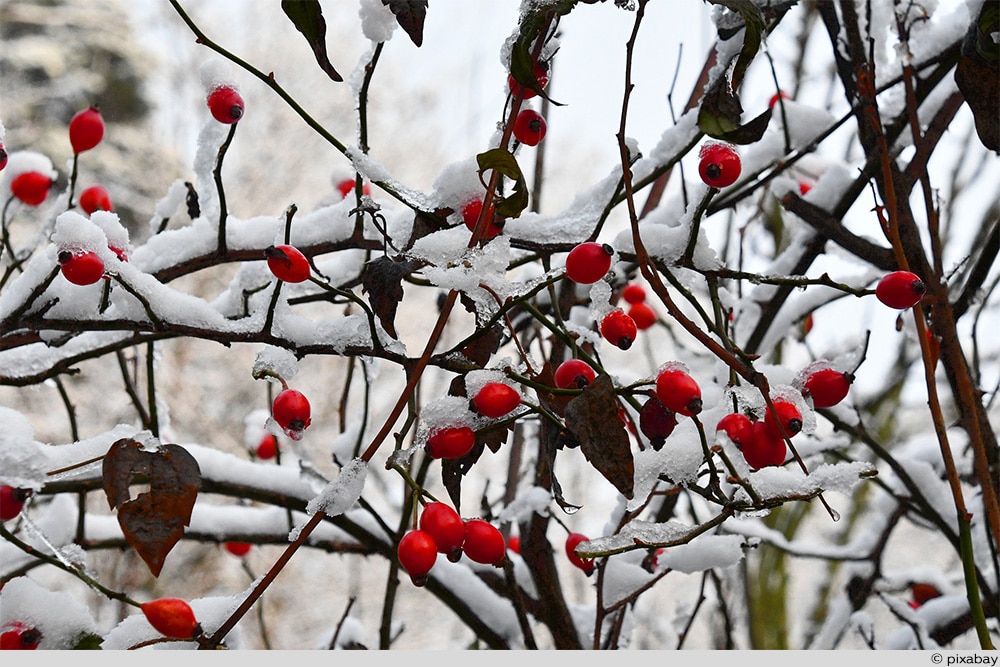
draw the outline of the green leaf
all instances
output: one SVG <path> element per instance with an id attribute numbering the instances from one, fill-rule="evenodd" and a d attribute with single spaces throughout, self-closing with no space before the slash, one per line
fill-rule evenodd
<path id="1" fill-rule="evenodd" d="M 322 9 L 318 0 L 282 0 L 281 5 L 282 9 L 298 30 L 307 40 L 321 69 L 334 81 L 340 82 L 344 79 L 333 66 L 328 57 L 326 49 L 326 24 L 322 13 Z"/>
<path id="2" fill-rule="evenodd" d="M 384 6 L 388 6 L 396 18 L 400 26 L 408 35 L 413 43 L 418 47 L 422 45 L 424 23 L 428 6 L 428 0 L 382 0 Z"/>
<path id="3" fill-rule="evenodd" d="M 513 154 L 503 148 L 496 148 L 477 155 L 477 161 L 481 174 L 486 171 L 494 170 L 514 181 L 512 192 L 508 197 L 499 200 L 495 205 L 496 212 L 504 218 L 517 218 L 528 205 L 529 199 L 525 179 Z"/>

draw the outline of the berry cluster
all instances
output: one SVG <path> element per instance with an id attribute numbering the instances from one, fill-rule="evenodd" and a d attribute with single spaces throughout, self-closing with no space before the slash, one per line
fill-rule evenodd
<path id="1" fill-rule="evenodd" d="M 463 520 L 457 512 L 447 504 L 435 501 L 425 504 L 419 520 L 419 527 L 406 531 L 397 547 L 397 555 L 400 565 L 409 575 L 413 584 L 420 587 L 426 584 L 428 574 L 436 563 L 438 554 L 444 554 L 450 562 L 457 562 L 464 556 L 477 563 L 499 567 L 505 559 L 507 545 L 501 532 L 489 522 L 480 518 Z"/>

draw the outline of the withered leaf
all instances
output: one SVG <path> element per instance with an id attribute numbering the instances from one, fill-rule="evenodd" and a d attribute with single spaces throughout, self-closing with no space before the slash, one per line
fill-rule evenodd
<path id="1" fill-rule="evenodd" d="M 395 261 L 385 255 L 366 263 L 362 275 L 362 290 L 369 295 L 369 301 L 383 328 L 394 338 L 398 338 L 394 323 L 397 307 L 403 296 L 402 279 L 420 266 L 417 262 L 410 260 Z"/>
<path id="2" fill-rule="evenodd" d="M 424 23 L 428 6 L 428 0 L 382 0 L 384 6 L 388 6 L 396 18 L 400 26 L 407 34 L 413 43 L 418 47 L 422 45 Z"/>
<path id="3" fill-rule="evenodd" d="M 282 0 L 281 4 L 282 10 L 308 42 L 320 67 L 332 81 L 343 82 L 343 77 L 337 71 L 329 60 L 326 47 L 326 24 L 322 12 L 322 8 L 318 0 Z"/>
<path id="4" fill-rule="evenodd" d="M 983 145 L 996 153 L 1000 153 L 1000 60 L 1000 49 L 990 35 L 1000 29 L 1000 12 L 994 3 L 985 3 L 981 9 L 978 20 L 971 23 L 962 44 L 960 56 L 954 72 L 955 82 L 972 112 L 977 133 Z"/>
<path id="5" fill-rule="evenodd" d="M 147 565 L 154 577 L 158 577 L 167 555 L 183 535 L 184 529 L 189 523 L 200 485 L 200 469 L 194 457 L 181 446 L 173 444 L 160 445 L 154 450 L 146 450 L 141 443 L 133 439 L 123 437 L 112 445 L 103 461 L 103 486 L 110 508 L 117 510 L 118 520 L 127 543 L 137 552 Z M 148 483 L 149 489 L 132 500 L 129 487 L 134 483 Z"/>
<path id="6" fill-rule="evenodd" d="M 634 464 L 629 439 L 618 413 L 619 406 L 610 376 L 601 374 L 566 406 L 565 417 L 567 427 L 580 442 L 582 452 L 589 462 L 628 499 L 633 498 Z"/>

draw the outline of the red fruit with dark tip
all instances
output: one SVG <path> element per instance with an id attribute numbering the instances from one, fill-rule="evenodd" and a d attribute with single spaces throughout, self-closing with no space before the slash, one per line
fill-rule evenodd
<path id="1" fill-rule="evenodd" d="M 532 109 L 525 109 L 520 111 L 514 122 L 513 133 L 516 139 L 521 143 L 530 146 L 537 146 L 545 136 L 547 128 L 545 119 L 541 114 Z"/>
<path id="2" fill-rule="evenodd" d="M 414 529 L 407 532 L 401 539 L 397 548 L 397 557 L 401 567 L 409 574 L 412 582 L 415 586 L 422 586 L 426 584 L 428 574 L 436 562 L 438 551 L 437 544 L 428 532 L 418 529 Z"/>
<path id="3" fill-rule="evenodd" d="M 759 470 L 768 466 L 781 466 L 784 462 L 787 452 L 786 444 L 783 438 L 774 435 L 767 427 L 763 421 L 752 422 L 749 434 L 745 437 L 740 445 L 740 449 L 748 465 L 754 470 Z"/>
<path id="4" fill-rule="evenodd" d="M 28 171 L 17 175 L 12 179 L 10 184 L 11 194 L 26 205 L 37 206 L 44 202 L 48 195 L 52 182 L 51 177 L 36 171 Z"/>
<path id="5" fill-rule="evenodd" d="M 8 158 L 8 154 L 2 143 L 0 143 L 0 170 L 3 170 L 7 164 Z"/>
<path id="6" fill-rule="evenodd" d="M 627 312 L 628 316 L 633 319 L 638 330 L 646 330 L 653 326 L 658 320 L 658 316 L 651 306 L 644 302 L 632 304 Z"/>
<path id="7" fill-rule="evenodd" d="M 270 433 L 265 433 L 258 445 L 255 451 L 257 458 L 264 460 L 273 458 L 277 455 L 278 447 L 277 437 Z"/>
<path id="8" fill-rule="evenodd" d="M 576 246 L 568 253 L 566 261 L 566 274 L 569 279 L 579 284 L 592 284 L 602 279 L 610 269 L 614 250 L 610 245 L 593 242 L 585 242 Z"/>
<path id="9" fill-rule="evenodd" d="M 716 142 L 704 144 L 699 153 L 699 173 L 703 181 L 712 188 L 723 188 L 733 184 L 739 178 L 741 171 L 741 159 L 733 147 L 727 144 Z"/>
<path id="10" fill-rule="evenodd" d="M 243 117 L 245 108 L 244 100 L 236 90 L 229 86 L 219 86 L 210 93 L 207 99 L 207 104 L 213 117 L 218 121 L 225 124 L 234 124 Z"/>
<path id="11" fill-rule="evenodd" d="M 702 399 L 700 387 L 694 379 L 687 373 L 679 369 L 668 369 L 659 373 L 656 382 L 656 395 L 665 406 L 674 412 L 689 416 L 694 416 L 702 411 Z"/>
<path id="12" fill-rule="evenodd" d="M 337 186 L 337 188 L 343 198 L 345 198 L 355 191 L 356 187 L 356 179 L 343 179 Z M 362 194 L 370 196 L 371 192 L 371 188 L 368 183 L 364 183 L 362 189 Z"/>
<path id="13" fill-rule="evenodd" d="M 142 603 L 140 607 L 150 625 L 159 632 L 167 637 L 179 639 L 191 639 L 201 630 L 191 607 L 183 599 L 173 598 L 161 598 L 150 602 Z"/>
<path id="14" fill-rule="evenodd" d="M 602 318 L 600 325 L 600 332 L 604 338 L 623 350 L 628 350 L 636 339 L 638 328 L 636 323 L 630 316 L 620 309 L 614 309 Z"/>
<path id="15" fill-rule="evenodd" d="M 463 207 L 462 212 L 463 221 L 470 231 L 474 231 L 482 211 L 483 204 L 482 200 L 475 199 L 471 201 Z M 483 238 L 490 239 L 500 234 L 503 230 L 502 225 L 498 225 L 493 219 L 494 215 L 493 207 L 491 205 L 490 210 L 487 214 L 489 218 L 486 231 Z"/>
<path id="16" fill-rule="evenodd" d="M 96 147 L 103 138 L 105 126 L 103 118 L 97 107 L 92 106 L 75 114 L 69 124 L 69 137 L 74 153 L 78 154 Z"/>
<path id="17" fill-rule="evenodd" d="M 478 413 L 486 417 L 495 418 L 501 417 L 511 412 L 520 404 L 521 398 L 518 392 L 510 386 L 501 382 L 490 382 L 483 386 L 472 400 L 473 405 Z"/>
<path id="18" fill-rule="evenodd" d="M 666 407 L 657 396 L 650 396 L 642 406 L 639 413 L 639 427 L 642 433 L 648 437 L 654 450 L 659 450 L 663 445 L 676 426 L 677 422 L 675 413 Z"/>
<path id="19" fill-rule="evenodd" d="M 565 550 L 568 558 L 572 564 L 583 571 L 589 576 L 594 570 L 595 565 L 592 558 L 583 558 L 576 553 L 577 546 L 584 542 L 590 541 L 587 536 L 580 533 L 573 532 L 568 535 L 565 545 Z"/>
<path id="20" fill-rule="evenodd" d="M 74 284 L 84 286 L 96 283 L 103 277 L 105 268 L 102 259 L 93 251 L 74 251 L 64 250 L 59 253 L 58 258 L 61 272 L 68 281 Z"/>
<path id="21" fill-rule="evenodd" d="M 294 389 L 284 389 L 275 398 L 272 404 L 272 417 L 282 428 L 287 435 L 294 440 L 301 440 L 304 431 L 311 423 L 311 406 L 305 395 Z"/>
<path id="22" fill-rule="evenodd" d="M 506 545 L 502 533 L 493 525 L 482 519 L 472 519 L 465 522 L 466 526 L 465 539 L 463 547 L 464 554 L 471 560 L 481 564 L 498 566 L 506 556 Z"/>
<path id="23" fill-rule="evenodd" d="M 43 636 L 41 632 L 36 628 L 32 627 L 20 622 L 13 622 L 4 626 L 0 634 L 0 650 L 36 650 Z"/>
<path id="24" fill-rule="evenodd" d="M 26 501 L 32 494 L 31 489 L 13 487 L 9 485 L 2 485 L 0 488 L 0 521 L 6 521 L 12 519 L 20 514 Z"/>
<path id="25" fill-rule="evenodd" d="M 508 537 L 507 544 L 507 549 L 515 553 L 520 554 L 521 542 L 520 537 L 516 535 Z"/>
<path id="26" fill-rule="evenodd" d="M 884 276 L 877 285 L 875 292 L 877 298 L 888 307 L 901 310 L 909 308 L 917 304 L 922 298 L 926 291 L 926 284 L 916 275 L 907 271 L 895 271 Z"/>
<path id="27" fill-rule="evenodd" d="M 419 521 L 419 528 L 430 535 L 434 542 L 439 553 L 445 554 L 449 561 L 456 562 L 461 558 L 466 528 L 465 523 L 457 512 L 449 505 L 439 502 L 430 502 L 425 505 Z"/>
<path id="28" fill-rule="evenodd" d="M 732 413 L 725 416 L 718 422 L 716 430 L 725 432 L 731 441 L 737 445 L 740 446 L 750 438 L 752 434 L 752 423 L 747 415 L 740 413 Z"/>
<path id="29" fill-rule="evenodd" d="M 226 542 L 224 546 L 227 551 L 233 555 L 238 557 L 242 557 L 249 553 L 252 548 L 251 543 L 241 542 Z"/>
<path id="30" fill-rule="evenodd" d="M 470 451 L 475 443 L 475 433 L 467 426 L 458 426 L 454 427 L 446 427 L 438 430 L 431 434 L 427 441 L 426 446 L 429 455 L 436 459 L 451 459 L 463 457 Z"/>
<path id="31" fill-rule="evenodd" d="M 276 278 L 285 282 L 294 283 L 300 283 L 308 280 L 311 274 L 311 268 L 308 260 L 303 253 L 293 246 L 289 245 L 273 245 L 265 249 L 265 255 L 269 269 Z"/>
<path id="32" fill-rule="evenodd" d="M 535 97 L 537 93 L 530 88 L 522 87 L 515 79 L 512 75 L 508 75 L 508 86 L 512 94 L 516 96 L 523 92 L 522 99 L 526 100 Z M 548 68 L 547 64 L 541 63 L 536 63 L 533 68 L 533 74 L 537 82 L 539 88 L 544 89 L 548 82 Z"/>
<path id="33" fill-rule="evenodd" d="M 768 433 L 776 438 L 792 437 L 801 431 L 803 424 L 801 412 L 793 403 L 779 399 L 773 401 L 774 411 L 768 408 L 765 413 L 763 423 Z"/>
<path id="34" fill-rule="evenodd" d="M 113 211 L 114 209 L 110 195 L 107 189 L 100 185 L 95 185 L 87 188 L 81 192 L 79 202 L 80 206 L 88 215 L 92 214 L 96 211 Z"/>
<path id="35" fill-rule="evenodd" d="M 806 379 L 803 384 L 803 394 L 812 397 L 814 408 L 827 408 L 838 404 L 848 395 L 853 379 L 853 375 L 830 368 L 825 368 L 812 373 Z"/>
<path id="36" fill-rule="evenodd" d="M 622 297 L 628 304 L 636 304 L 644 302 L 646 298 L 646 291 L 642 286 L 636 283 L 629 283 L 622 289 Z"/>
<path id="37" fill-rule="evenodd" d="M 566 389 L 582 389 L 594 381 L 596 374 L 593 368 L 585 361 L 578 359 L 568 359 L 560 364 L 556 369 L 554 373 L 554 380 L 557 388 Z"/>

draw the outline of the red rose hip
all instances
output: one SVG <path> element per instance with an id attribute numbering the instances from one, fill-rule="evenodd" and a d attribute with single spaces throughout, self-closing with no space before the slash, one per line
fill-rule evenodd
<path id="1" fill-rule="evenodd" d="M 891 308 L 902 310 L 912 307 L 920 301 L 926 292 L 926 285 L 917 275 L 906 271 L 895 271 L 884 276 L 876 286 L 875 294 L 879 301 Z"/>
<path id="2" fill-rule="evenodd" d="M 638 328 L 635 321 L 621 309 L 614 309 L 602 318 L 600 325 L 600 332 L 604 338 L 623 350 L 628 350 L 636 339 Z"/>
<path id="3" fill-rule="evenodd" d="M 569 279 L 579 284 L 592 284 L 602 279 L 610 269 L 614 250 L 610 245 L 593 242 L 584 242 L 573 248 L 568 254 L 566 260 L 566 274 Z"/>
<path id="4" fill-rule="evenodd" d="M 467 426 L 456 426 L 442 428 L 432 433 L 428 438 L 426 445 L 428 454 L 434 459 L 451 459 L 463 457 L 470 451 L 475 443 L 475 433 Z"/>
<path id="5" fill-rule="evenodd" d="M 37 206 L 44 202 L 47 197 L 52 184 L 52 179 L 48 176 L 36 171 L 29 171 L 17 175 L 12 179 L 10 184 L 11 194 L 26 205 Z"/>
<path id="6" fill-rule="evenodd" d="M 674 412 L 689 416 L 694 416 L 702 411 L 702 399 L 700 387 L 694 379 L 687 373 L 679 369 L 668 369 L 663 371 L 657 376 L 656 385 L 656 395 L 666 407 Z"/>
<path id="7" fill-rule="evenodd" d="M 161 598 L 150 602 L 142 603 L 140 607 L 150 625 L 159 632 L 168 637 L 179 639 L 192 639 L 199 631 L 199 625 L 189 604 L 183 600 L 176 598 Z"/>
<path id="8" fill-rule="evenodd" d="M 107 189 L 100 185 L 95 185 L 87 188 L 80 193 L 79 205 L 89 215 L 99 210 L 112 212 L 114 209 L 110 194 Z"/>
<path id="9" fill-rule="evenodd" d="M 539 113 L 531 109 L 523 109 L 514 120 L 513 133 L 516 139 L 521 143 L 530 146 L 535 146 L 539 144 L 546 134 L 546 122 L 543 116 Z"/>
<path id="10" fill-rule="evenodd" d="M 511 412 L 520 404 L 521 398 L 518 392 L 510 386 L 501 382 L 490 382 L 483 386 L 472 400 L 473 405 L 478 413 L 484 416 L 492 418 L 499 418 Z"/>
<path id="11" fill-rule="evenodd" d="M 94 284 L 103 277 L 105 268 L 102 259 L 93 251 L 76 251 L 64 250 L 59 253 L 58 258 L 63 276 L 71 283 L 82 286 Z"/>
<path id="12" fill-rule="evenodd" d="M 573 358 L 562 362 L 556 369 L 554 373 L 554 380 L 557 388 L 566 389 L 582 389 L 594 381 L 596 374 L 593 368 L 586 362 L 582 360 Z"/>
<path id="13" fill-rule="evenodd" d="M 311 274 L 311 270 L 308 260 L 303 253 L 293 246 L 289 245 L 273 245 L 264 250 L 268 266 L 273 275 L 280 280 L 291 283 L 300 283 L 308 280 Z"/>
<path id="14" fill-rule="evenodd" d="M 733 147 L 727 144 L 716 142 L 704 144 L 699 153 L 699 174 L 704 182 L 711 187 L 718 188 L 723 188 L 733 184 L 739 178 L 741 171 L 741 160 Z"/>
<path id="15" fill-rule="evenodd" d="M 482 519 L 471 519 L 466 522 L 466 531 L 463 549 L 466 556 L 475 562 L 488 565 L 498 566 L 506 556 L 506 545 L 502 533 L 493 525 Z"/>
<path id="16" fill-rule="evenodd" d="M 456 562 L 461 558 L 466 529 L 465 523 L 454 509 L 445 503 L 437 502 L 431 502 L 426 504 L 419 520 L 419 528 L 431 536 L 439 553 L 445 554 L 450 562 Z"/>
<path id="17" fill-rule="evenodd" d="M 850 374 L 830 368 L 817 370 L 809 375 L 803 384 L 803 393 L 812 398 L 814 408 L 827 408 L 838 404 L 848 395 L 853 378 Z"/>
<path id="18" fill-rule="evenodd" d="M 226 124 L 232 124 L 237 122 L 243 117 L 245 106 L 243 99 L 235 89 L 229 86 L 219 86 L 210 93 L 207 99 L 207 104 L 212 115 L 217 121 Z"/>
<path id="19" fill-rule="evenodd" d="M 92 106 L 75 114 L 69 124 L 69 137 L 74 153 L 78 154 L 96 147 L 103 138 L 105 128 L 103 118 L 97 107 Z"/>
<path id="20" fill-rule="evenodd" d="M 568 535 L 565 545 L 565 551 L 570 562 L 589 576 L 594 570 L 595 565 L 592 558 L 583 558 L 576 553 L 577 546 L 584 542 L 589 541 L 589 537 L 580 533 L 574 532 Z"/>
<path id="21" fill-rule="evenodd" d="M 428 574 L 436 562 L 438 551 L 437 545 L 431 535 L 421 529 L 414 529 L 407 532 L 401 539 L 397 548 L 397 557 L 401 567 L 409 574 L 412 582 L 415 586 L 422 586 L 426 584 Z"/>
<path id="22" fill-rule="evenodd" d="M 272 416 L 288 436 L 294 440 L 301 440 L 304 430 L 311 424 L 311 406 L 305 395 L 294 389 L 284 389 L 275 398 L 272 404 Z"/>

